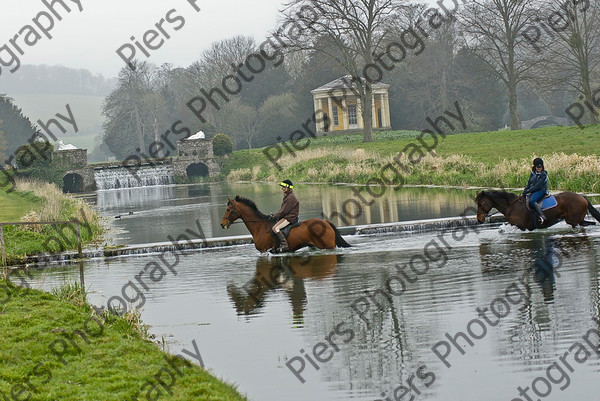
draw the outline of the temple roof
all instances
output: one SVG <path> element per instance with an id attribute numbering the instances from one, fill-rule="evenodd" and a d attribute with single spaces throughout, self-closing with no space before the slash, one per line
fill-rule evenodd
<path id="1" fill-rule="evenodd" d="M 352 80 L 352 75 L 347 75 L 329 82 L 315 89 L 311 90 L 311 93 L 319 92 L 324 91 L 328 91 L 332 89 L 350 89 L 354 86 Z M 390 84 L 385 84 L 381 82 L 371 84 L 373 89 L 389 88 Z M 361 77 L 361 82 L 365 83 L 365 79 Z"/>

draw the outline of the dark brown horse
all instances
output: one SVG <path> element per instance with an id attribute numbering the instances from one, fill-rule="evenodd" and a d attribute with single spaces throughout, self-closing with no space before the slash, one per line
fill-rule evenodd
<path id="1" fill-rule="evenodd" d="M 242 219 L 253 238 L 256 249 L 261 252 L 265 252 L 276 247 L 276 241 L 271 229 L 275 222 L 266 215 L 258 210 L 254 202 L 248 199 L 236 195 L 235 199 L 228 198 L 227 208 L 221 222 L 222 228 L 226 229 L 230 227 L 232 223 L 238 219 Z M 323 249 L 333 249 L 337 246 L 342 247 L 351 247 L 342 237 L 340 233 L 333 223 L 322 219 L 313 218 L 303 221 L 299 226 L 292 229 L 287 240 L 291 252 L 304 247 L 309 246 L 313 246 Z"/>
<path id="2" fill-rule="evenodd" d="M 586 197 L 572 192 L 565 192 L 555 195 L 558 205 L 545 211 L 546 221 L 542 224 L 538 223 L 534 226 L 532 222 L 531 213 L 526 204 L 526 199 L 522 196 L 518 196 L 512 193 L 504 191 L 483 191 L 478 193 L 475 200 L 477 204 L 477 219 L 479 223 L 483 223 L 490 210 L 495 208 L 506 217 L 509 223 L 516 226 L 522 230 L 532 230 L 535 228 L 547 228 L 563 220 L 574 228 L 578 225 L 584 226 L 589 225 L 594 225 L 595 223 L 583 220 L 588 212 L 600 223 L 600 212 L 596 210 Z"/>

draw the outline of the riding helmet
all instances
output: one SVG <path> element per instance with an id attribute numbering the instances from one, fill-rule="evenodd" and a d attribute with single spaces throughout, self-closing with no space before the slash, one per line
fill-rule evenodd
<path id="1" fill-rule="evenodd" d="M 288 179 L 284 180 L 279 184 L 279 185 L 286 188 L 293 189 L 293 183 Z"/>
<path id="2" fill-rule="evenodd" d="M 540 167 L 544 168 L 544 163 L 542 159 L 540 158 L 535 158 L 533 161 L 533 166 L 536 167 L 540 166 Z"/>

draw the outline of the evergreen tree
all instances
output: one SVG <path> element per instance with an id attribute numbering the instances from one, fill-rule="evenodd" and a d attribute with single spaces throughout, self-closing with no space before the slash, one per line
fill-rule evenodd
<path id="1" fill-rule="evenodd" d="M 4 162 L 7 158 L 7 143 L 6 141 L 4 132 L 0 130 L 0 168 L 4 168 Z M 0 126 L 2 126 L 2 122 L 0 119 Z"/>
<path id="2" fill-rule="evenodd" d="M 5 152 L 10 156 L 21 146 L 25 144 L 37 131 L 33 124 L 31 122 L 28 117 L 24 116 L 21 109 L 14 104 L 13 99 L 8 97 L 4 94 L 0 94 L 0 130 L 4 132 L 4 137 L 6 144 L 6 148 Z"/>

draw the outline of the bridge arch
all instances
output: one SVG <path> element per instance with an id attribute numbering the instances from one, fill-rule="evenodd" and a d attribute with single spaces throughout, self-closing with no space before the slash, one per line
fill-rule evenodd
<path id="1" fill-rule="evenodd" d="M 192 163 L 187 166 L 186 170 L 186 174 L 188 178 L 199 177 L 205 177 L 209 176 L 210 171 L 208 166 L 205 164 L 201 162 L 196 162 L 198 163 Z"/>
<path id="2" fill-rule="evenodd" d="M 529 129 L 538 128 L 544 126 L 567 126 L 571 124 L 571 123 L 568 119 L 563 117 L 549 116 L 540 116 L 533 119 L 525 121 L 522 121 L 521 125 L 522 129 Z"/>
<path id="3" fill-rule="evenodd" d="M 80 174 L 74 173 L 67 173 L 63 178 L 63 193 L 80 193 L 84 192 L 85 187 L 84 178 Z"/>

